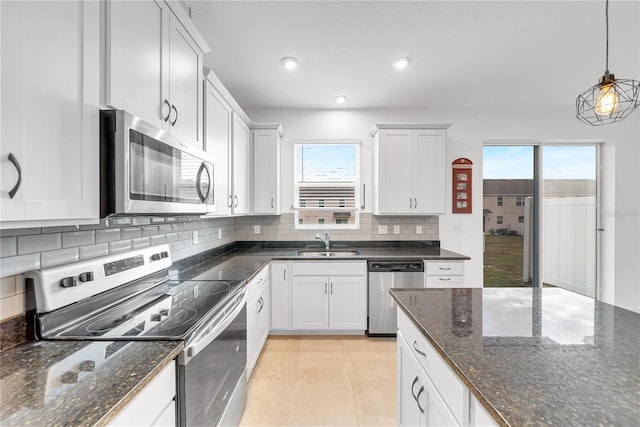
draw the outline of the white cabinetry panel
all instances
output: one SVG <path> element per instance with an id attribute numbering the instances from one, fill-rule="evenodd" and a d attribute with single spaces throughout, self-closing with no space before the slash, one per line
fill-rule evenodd
<path id="1" fill-rule="evenodd" d="M 253 214 L 263 214 L 276 215 L 280 214 L 279 185 L 280 187 L 280 135 L 279 128 L 275 127 L 271 129 L 252 129 L 253 184 Z"/>
<path id="2" fill-rule="evenodd" d="M 251 177 L 250 167 L 249 146 L 250 136 L 248 126 L 234 112 L 233 117 L 233 169 L 232 173 L 233 177 L 232 184 L 233 189 L 232 206 L 232 210 L 233 214 L 248 214 L 250 210 L 250 201 L 249 197 L 250 191 L 249 185 Z"/>

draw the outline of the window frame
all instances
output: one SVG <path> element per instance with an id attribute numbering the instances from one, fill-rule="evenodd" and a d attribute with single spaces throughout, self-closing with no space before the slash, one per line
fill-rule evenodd
<path id="1" fill-rule="evenodd" d="M 315 229 L 328 230 L 335 229 L 360 229 L 361 195 L 360 189 L 361 177 L 361 152 L 362 140 L 356 139 L 309 139 L 292 141 L 293 153 L 293 202 L 292 209 L 294 213 L 294 229 Z M 318 182 L 311 185 L 324 186 L 349 187 L 354 189 L 354 200 L 355 204 L 354 208 L 340 207 L 329 208 L 309 207 L 300 206 L 299 193 L 299 184 L 297 176 L 297 151 L 299 145 L 353 145 L 355 148 L 355 182 L 339 181 Z M 334 221 L 322 223 L 310 223 L 299 217 L 299 213 L 305 211 L 322 211 L 323 209 L 329 212 L 351 212 L 354 216 L 354 224 L 341 224 Z"/>
<path id="2" fill-rule="evenodd" d="M 496 202 L 497 206 L 502 206 L 504 205 L 504 201 L 503 196 L 496 196 Z"/>

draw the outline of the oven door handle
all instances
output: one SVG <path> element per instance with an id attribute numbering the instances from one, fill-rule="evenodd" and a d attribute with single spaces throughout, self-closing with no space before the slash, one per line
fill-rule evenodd
<path id="1" fill-rule="evenodd" d="M 188 344 L 185 351 L 188 359 L 187 361 L 195 356 L 204 348 L 208 345 L 224 331 L 233 321 L 242 310 L 246 303 L 246 291 L 242 290 L 242 298 L 237 301 L 234 305 L 221 319 L 217 316 L 203 328 L 205 332 L 202 333 L 195 338 L 194 342 Z"/>

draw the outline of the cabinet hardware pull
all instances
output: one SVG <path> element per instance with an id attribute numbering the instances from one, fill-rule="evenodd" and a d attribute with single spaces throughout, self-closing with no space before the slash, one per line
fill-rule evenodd
<path id="1" fill-rule="evenodd" d="M 419 402 L 420 395 L 424 392 L 424 387 L 423 385 L 420 389 L 416 398 L 416 402 L 421 413 L 424 413 L 424 408 L 422 408 Z"/>
<path id="2" fill-rule="evenodd" d="M 411 197 L 410 200 L 410 208 L 413 208 L 413 202 Z"/>
<path id="3" fill-rule="evenodd" d="M 239 201 L 238 197 L 236 196 L 238 195 L 234 195 L 235 203 L 234 207 L 238 207 Z"/>
<path id="4" fill-rule="evenodd" d="M 413 349 L 418 353 L 424 357 L 426 358 L 426 353 L 420 350 L 417 346 L 417 342 L 415 339 L 413 342 Z"/>
<path id="5" fill-rule="evenodd" d="M 271 207 L 273 210 L 274 206 L 274 198 L 271 198 Z"/>
<path id="6" fill-rule="evenodd" d="M 284 269 L 283 272 L 283 279 L 284 281 L 288 280 L 286 278 L 286 269 Z"/>
<path id="7" fill-rule="evenodd" d="M 171 106 L 167 99 L 164 99 L 163 103 L 163 107 L 165 105 L 167 105 L 168 109 L 168 113 L 165 118 L 163 115 L 163 121 L 166 122 L 169 120 L 171 113 Z"/>
<path id="8" fill-rule="evenodd" d="M 414 208 L 417 208 L 417 198 L 414 198 Z"/>
<path id="9" fill-rule="evenodd" d="M 262 297 L 260 297 L 258 301 L 260 304 L 260 308 L 259 306 L 258 313 L 260 313 L 261 312 L 264 306 L 264 301 Z"/>
<path id="10" fill-rule="evenodd" d="M 176 123 L 178 119 L 178 111 L 174 104 L 173 106 L 172 104 L 171 109 L 175 111 L 176 115 L 175 114 L 175 119 L 171 122 L 171 126 L 175 126 Z"/>
<path id="11" fill-rule="evenodd" d="M 449 267 L 445 267 L 447 268 L 443 267 L 439 267 L 440 270 L 451 270 L 451 268 Z"/>
<path id="12" fill-rule="evenodd" d="M 229 203 L 228 207 L 231 208 L 233 207 L 233 196 L 231 195 L 229 195 Z"/>
<path id="13" fill-rule="evenodd" d="M 449 281 L 452 279 L 450 278 L 439 278 L 440 281 Z"/>
<path id="14" fill-rule="evenodd" d="M 323 284 L 325 285 L 325 294 L 327 294 L 327 283 Z"/>
<path id="15" fill-rule="evenodd" d="M 16 157 L 11 153 L 9 153 L 8 158 L 8 159 L 14 166 L 18 173 L 18 176 L 17 181 L 14 186 L 9 192 L 9 197 L 12 199 L 15 195 L 19 188 L 21 184 L 21 174 L 22 176 L 21 168 L 20 164 Z"/>
<path id="16" fill-rule="evenodd" d="M 333 294 L 333 284 L 331 281 L 330 286 L 330 293 Z"/>
<path id="17" fill-rule="evenodd" d="M 363 202 L 361 206 L 361 210 L 364 210 L 366 205 L 366 185 L 364 182 L 363 185 L 362 198 Z"/>
<path id="18" fill-rule="evenodd" d="M 414 391 L 415 384 L 418 382 L 418 376 L 416 376 L 411 386 L 411 393 L 414 398 L 415 399 L 417 403 L 417 397 Z"/>

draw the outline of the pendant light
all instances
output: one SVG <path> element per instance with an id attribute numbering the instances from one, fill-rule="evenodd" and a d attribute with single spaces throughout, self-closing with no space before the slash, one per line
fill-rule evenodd
<path id="1" fill-rule="evenodd" d="M 577 96 L 576 102 L 577 118 L 587 124 L 594 126 L 604 125 L 622 120 L 640 105 L 640 81 L 625 79 L 615 79 L 614 75 L 609 72 L 608 62 L 609 48 L 609 19 L 608 14 L 609 0 L 606 0 L 605 16 L 606 20 L 606 69 L 598 84 L 594 85 Z"/>

